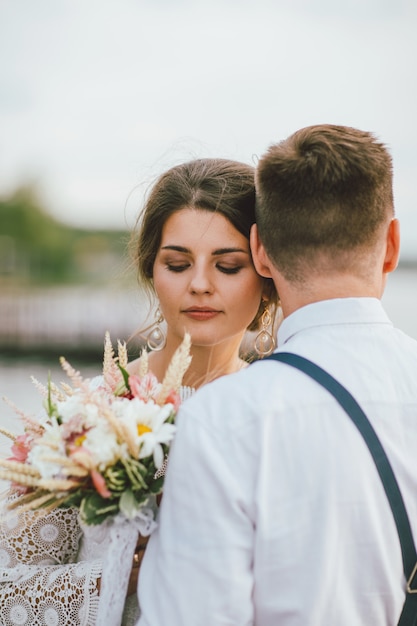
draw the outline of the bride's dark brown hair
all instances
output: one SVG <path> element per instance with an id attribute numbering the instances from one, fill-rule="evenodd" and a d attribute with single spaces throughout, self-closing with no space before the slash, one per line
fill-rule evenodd
<path id="1" fill-rule="evenodd" d="M 248 164 L 226 159 L 197 159 L 173 167 L 159 177 L 152 189 L 137 222 L 139 233 L 134 235 L 132 241 L 133 255 L 137 267 L 139 282 L 153 294 L 153 269 L 156 256 L 159 249 L 164 225 L 169 217 L 175 212 L 185 208 L 193 208 L 220 213 L 242 234 L 249 240 L 250 229 L 255 220 L 255 197 L 254 168 Z M 271 279 L 264 279 L 265 283 L 264 291 L 271 304 L 276 304 L 278 298 Z M 258 328 L 260 318 L 265 308 L 262 302 L 257 314 L 248 329 L 253 330 Z"/>

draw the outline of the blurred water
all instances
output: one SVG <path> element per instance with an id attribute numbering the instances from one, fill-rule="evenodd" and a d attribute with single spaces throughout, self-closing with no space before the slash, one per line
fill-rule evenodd
<path id="1" fill-rule="evenodd" d="M 46 384 L 49 371 L 53 381 L 58 383 L 67 380 L 58 362 L 48 362 L 34 358 L 22 360 L 5 360 L 0 357 L 0 398 L 5 395 L 11 400 L 22 410 L 33 415 L 42 407 L 42 398 L 31 381 L 31 375 L 35 376 L 41 383 Z M 417 268 L 401 268 L 389 277 L 388 283 L 383 299 L 383 303 L 390 317 L 394 324 L 408 334 L 417 339 Z M 0 425 L 15 432 L 21 428 L 18 418 L 9 406 L 0 401 Z M 72 365 L 81 372 L 84 377 L 91 377 L 101 372 L 101 363 L 93 364 L 85 364 L 73 361 Z M 10 445 L 10 441 L 0 434 L 0 456 L 5 456 L 4 452 Z"/>
<path id="2" fill-rule="evenodd" d="M 16 434 L 22 432 L 23 428 L 20 418 L 9 404 L 4 401 L 5 396 L 20 410 L 29 415 L 34 416 L 42 409 L 43 397 L 31 379 L 31 375 L 44 385 L 47 384 L 49 372 L 53 381 L 58 384 L 62 381 L 69 383 L 68 379 L 58 363 L 50 363 L 30 358 L 25 360 L 5 361 L 0 359 L 0 425 Z M 101 364 L 94 365 L 75 363 L 71 364 L 79 370 L 84 377 L 89 378 L 101 373 Z M 0 458 L 7 458 L 10 454 L 11 440 L 0 433 Z M 0 492 L 3 484 L 0 480 Z"/>
<path id="3" fill-rule="evenodd" d="M 398 269 L 389 276 L 385 292 L 382 301 L 387 312 L 394 324 L 396 326 L 417 340 L 417 267 L 411 267 Z"/>

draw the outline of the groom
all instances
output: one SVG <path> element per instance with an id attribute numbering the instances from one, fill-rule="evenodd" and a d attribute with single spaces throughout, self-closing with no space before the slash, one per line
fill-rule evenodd
<path id="1" fill-rule="evenodd" d="M 171 452 L 157 532 L 151 537 L 140 574 L 139 597 L 142 613 L 139 626 L 390 626 L 397 624 L 404 604 L 406 584 L 399 540 L 393 516 L 376 467 L 362 436 L 332 395 L 310 378 L 287 364 L 267 360 L 208 384 L 180 409 L 177 436 Z M 415 539 L 417 535 L 417 343 L 392 326 L 380 302 L 388 274 L 396 268 L 399 254 L 399 222 L 394 218 L 391 158 L 385 147 L 371 133 L 340 126 L 324 125 L 305 128 L 269 149 L 257 166 L 257 227 L 253 227 L 251 244 L 257 272 L 273 279 L 280 294 L 284 318 L 278 334 L 279 350 L 307 357 L 332 374 L 356 398 L 378 434 L 399 483 Z"/>

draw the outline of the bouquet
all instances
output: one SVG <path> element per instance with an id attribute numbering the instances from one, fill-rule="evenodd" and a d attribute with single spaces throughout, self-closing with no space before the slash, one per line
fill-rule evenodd
<path id="1" fill-rule="evenodd" d="M 149 370 L 147 352 L 143 352 L 139 360 L 138 374 L 130 375 L 127 370 L 128 361 L 126 345 L 118 341 L 118 355 L 114 354 L 109 333 L 105 333 L 103 375 L 94 379 L 85 379 L 61 356 L 61 366 L 72 384 L 62 383 L 59 387 L 50 380 L 46 387 L 33 379 L 40 392 L 44 395 L 45 413 L 36 420 L 17 411 L 25 421 L 24 435 L 16 436 L 0 427 L 0 432 L 13 439 L 12 458 L 0 460 L 0 479 L 8 479 L 15 494 L 8 507 L 23 510 L 43 510 L 47 512 L 56 507 L 78 507 L 81 522 L 87 525 L 110 523 L 117 528 L 113 546 L 121 553 L 135 548 L 138 532 L 149 535 L 155 526 L 153 502 L 154 496 L 162 491 L 164 473 L 160 471 L 175 433 L 175 415 L 180 403 L 179 390 L 183 376 L 190 363 L 190 338 L 187 334 L 173 357 L 161 384 Z M 108 574 L 114 577 L 118 554 L 113 553 L 107 566 Z M 107 624 L 113 623 L 108 611 L 112 603 L 110 595 L 102 612 Z M 127 584 L 130 569 L 119 573 L 123 584 Z M 102 596 L 106 592 L 105 570 L 102 571 Z M 108 582 L 114 594 L 114 583 Z"/>
<path id="2" fill-rule="evenodd" d="M 97 524 L 120 512 L 129 519 L 142 508 L 150 496 L 162 492 L 163 476 L 155 479 L 155 474 L 162 464 L 175 431 L 174 418 L 180 402 L 178 391 L 184 374 L 189 365 L 190 339 L 187 335 L 174 357 L 161 385 L 148 369 L 147 353 L 143 352 L 140 358 L 139 375 L 129 375 L 127 371 L 127 353 L 125 344 L 118 342 L 118 357 L 114 355 L 109 334 L 106 333 L 102 379 L 84 380 L 62 356 L 61 364 L 73 385 L 62 383 L 59 389 L 50 379 L 46 388 L 34 381 L 45 397 L 46 414 L 37 421 L 25 416 L 25 434 L 16 437 L 10 432 L 0 429 L 2 433 L 13 439 L 12 458 L 0 461 L 0 478 L 11 481 L 13 489 L 21 495 L 11 505 L 31 509 L 75 506 L 80 509 L 81 520 L 87 524 Z"/>

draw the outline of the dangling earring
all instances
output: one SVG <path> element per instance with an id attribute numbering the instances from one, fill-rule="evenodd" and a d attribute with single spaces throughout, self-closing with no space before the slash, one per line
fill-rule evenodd
<path id="1" fill-rule="evenodd" d="M 163 349 L 165 345 L 166 341 L 166 336 L 163 330 L 159 325 L 165 320 L 158 306 L 155 312 L 155 321 L 151 328 L 151 329 L 146 338 L 147 347 L 148 347 L 150 351 L 159 351 Z"/>
<path id="2" fill-rule="evenodd" d="M 275 347 L 275 340 L 271 333 L 268 329 L 269 326 L 272 326 L 272 316 L 270 310 L 268 306 L 266 306 L 261 318 L 261 329 L 257 335 L 254 342 L 254 347 L 258 355 L 261 357 L 267 356 L 272 353 Z"/>

